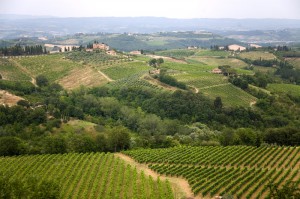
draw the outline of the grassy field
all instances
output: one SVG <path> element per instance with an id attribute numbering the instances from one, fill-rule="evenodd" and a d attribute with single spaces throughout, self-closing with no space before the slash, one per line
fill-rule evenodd
<path id="1" fill-rule="evenodd" d="M 60 189 L 60 198 L 64 199 L 75 198 L 81 199 L 94 198 L 104 199 L 117 198 L 152 198 L 157 199 L 166 198 L 170 199 L 174 198 L 173 192 L 169 182 L 147 176 L 141 172 L 137 172 L 137 169 L 127 164 L 122 160 L 112 154 L 96 153 L 87 153 L 83 154 L 69 153 L 70 154 L 40 155 L 32 155 L 13 157 L 0 157 L 0 172 L 6 174 L 11 174 L 10 179 L 26 179 L 31 177 L 35 177 L 38 183 L 45 180 L 52 181 L 58 184 Z"/>
<path id="2" fill-rule="evenodd" d="M 140 163 L 145 163 L 151 169 L 162 175 L 170 176 L 181 177 L 187 180 L 195 196 L 199 198 L 213 198 L 218 195 L 231 194 L 236 198 L 245 198 L 250 199 L 261 198 L 265 198 L 269 196 L 269 190 L 267 186 L 270 181 L 282 185 L 289 181 L 295 181 L 300 188 L 300 177 L 299 173 L 300 165 L 300 147 L 260 147 L 238 146 L 229 146 L 227 147 L 181 147 L 162 149 L 144 149 L 122 152 L 130 156 Z"/>
<path id="3" fill-rule="evenodd" d="M 253 51 L 249 52 L 243 52 L 238 55 L 242 58 L 245 58 L 253 60 L 257 60 L 261 58 L 262 59 L 269 60 L 276 59 L 276 56 L 274 54 L 267 52 L 256 51 Z"/>
<path id="4" fill-rule="evenodd" d="M 300 96 L 300 87 L 299 85 L 287 84 L 268 84 L 267 89 L 268 90 L 272 92 L 279 93 L 291 93 L 293 95 Z"/>

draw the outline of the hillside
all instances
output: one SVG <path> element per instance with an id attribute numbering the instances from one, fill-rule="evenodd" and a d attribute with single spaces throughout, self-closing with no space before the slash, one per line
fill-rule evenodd
<path id="1" fill-rule="evenodd" d="M 140 163 L 145 163 L 151 169 L 162 175 L 171 176 L 182 177 L 187 180 L 193 191 L 195 197 L 200 196 L 199 198 L 212 198 L 219 195 L 223 196 L 229 194 L 237 198 L 265 198 L 271 195 L 268 188 L 268 183 L 277 183 L 281 185 L 292 181 L 296 182 L 296 187 L 300 185 L 299 167 L 300 165 L 299 147 L 288 148 L 280 147 L 260 147 L 260 148 L 241 146 L 233 147 L 184 147 L 164 149 L 145 149 L 122 152 L 130 156 Z"/>
<path id="2" fill-rule="evenodd" d="M 14 157 L 0 157 L 0 179 L 6 186 L 1 188 L 1 194 L 9 193 L 8 187 L 17 182 L 26 186 L 30 185 L 30 180 L 36 179 L 35 190 L 38 183 L 47 182 L 47 186 L 44 191 L 47 198 L 51 196 L 55 198 L 119 198 L 164 198 L 172 199 L 174 196 L 169 182 L 163 181 L 158 178 L 154 179 L 140 172 L 112 154 L 97 153 L 71 154 L 42 155 Z M 27 189 L 22 187 L 14 187 L 13 193 L 12 197 L 16 197 Z M 27 193 L 26 197 L 30 196 L 31 193 Z"/>
<path id="3" fill-rule="evenodd" d="M 83 49 L 56 54 L 1 57 L 1 73 L 0 88 L 12 94 L 20 106 L 10 107 L 1 106 L 0 113 L 3 117 L 3 135 L 17 137 L 25 148 L 16 154 L 43 153 L 49 150 L 48 145 L 39 143 L 55 135 L 64 139 L 62 148 L 63 152 L 99 151 L 113 152 L 123 148 L 148 147 L 152 148 L 185 145 L 234 145 L 238 144 L 259 145 L 264 143 L 286 145 L 295 145 L 299 143 L 297 132 L 300 112 L 299 104 L 297 70 L 279 57 L 277 52 L 269 48 L 251 49 L 246 52 L 235 52 L 216 49 L 189 49 L 185 48 L 159 51 L 137 55 L 117 51 L 117 55 L 109 55 L 102 51 L 87 52 Z M 116 132 L 126 135 L 115 148 L 111 139 Z M 76 120 L 93 124 L 89 129 L 77 127 Z M 99 139 L 109 143 L 98 148 Z M 91 142 L 91 147 L 77 147 Z M 33 135 L 40 138 L 32 141 L 29 135 Z M 294 78 L 285 77 L 288 71 Z M 83 139 L 75 144 L 76 139 Z"/>

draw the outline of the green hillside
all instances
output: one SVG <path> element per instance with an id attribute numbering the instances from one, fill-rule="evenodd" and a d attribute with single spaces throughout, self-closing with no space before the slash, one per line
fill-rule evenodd
<path id="1" fill-rule="evenodd" d="M 212 198 L 217 195 L 231 194 L 236 198 L 266 198 L 269 194 L 269 190 L 266 185 L 270 182 L 282 185 L 290 181 L 295 181 L 298 187 L 300 184 L 299 170 L 300 166 L 300 147 L 259 147 L 236 146 L 232 147 L 182 147 L 163 149 L 145 149 L 122 152 L 132 157 L 137 161 L 141 163 L 145 163 L 152 169 L 162 175 L 182 177 L 187 180 L 196 196 Z"/>
<path id="2" fill-rule="evenodd" d="M 70 153 L 68 154 L 46 155 L 37 155 L 13 157 L 0 157 L 0 173 L 7 175 L 11 174 L 8 181 L 2 183 L 8 184 L 14 182 L 14 179 L 24 180 L 33 177 L 37 178 L 37 184 L 42 181 L 55 182 L 59 187 L 59 198 L 78 198 L 82 199 L 89 198 L 138 198 L 165 198 L 172 199 L 174 197 L 170 183 L 147 176 L 143 173 L 138 173 L 136 169 L 124 163 L 124 161 L 117 158 L 112 154 L 96 153 L 88 153 L 82 154 Z M 11 194 L 17 194 L 22 188 L 14 187 L 15 191 Z M 5 193 L 7 187 L 1 187 L 1 194 Z M 0 176 L 0 182 L 2 179 L 0 174 Z M 47 188 L 51 190 L 52 187 Z"/>

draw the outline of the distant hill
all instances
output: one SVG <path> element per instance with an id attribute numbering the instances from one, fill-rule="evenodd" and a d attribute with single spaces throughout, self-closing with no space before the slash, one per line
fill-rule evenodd
<path id="1" fill-rule="evenodd" d="M 99 17 L 77 18 L 57 18 L 50 16 L 43 16 L 39 17 L 31 16 L 5 15 L 0 15 L 0 38 L 15 38 L 21 36 L 37 36 L 50 34 L 55 35 L 61 35 L 72 34 L 80 32 L 87 33 L 105 32 L 114 33 L 122 33 L 126 32 L 139 33 L 147 33 L 177 31 L 190 31 L 205 30 L 214 32 L 215 30 L 222 31 L 232 31 L 267 30 L 276 30 L 290 28 L 300 28 L 300 20 L 290 19 L 177 19 L 154 17 Z"/>

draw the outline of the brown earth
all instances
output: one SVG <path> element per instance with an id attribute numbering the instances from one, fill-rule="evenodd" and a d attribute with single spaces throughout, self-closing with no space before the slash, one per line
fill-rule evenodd
<path id="1" fill-rule="evenodd" d="M 24 99 L 18 96 L 12 94 L 4 90 L 0 90 L 0 105 L 5 105 L 12 106 L 16 105 L 18 101 L 23 100 L 24 100 Z"/>
<path id="2" fill-rule="evenodd" d="M 80 87 L 81 85 L 89 87 L 102 85 L 108 82 L 107 78 L 100 73 L 99 75 L 98 71 L 90 67 L 86 66 L 85 67 L 73 69 L 69 74 L 58 81 L 59 85 L 60 84 L 66 89 L 71 90 Z"/>

